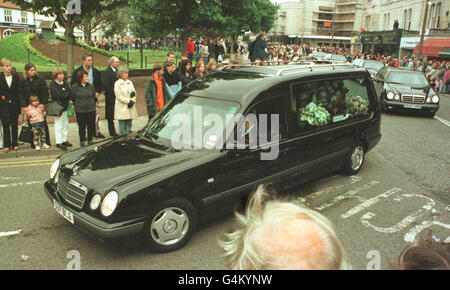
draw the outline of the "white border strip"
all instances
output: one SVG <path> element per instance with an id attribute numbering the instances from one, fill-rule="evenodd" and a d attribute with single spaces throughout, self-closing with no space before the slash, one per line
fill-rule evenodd
<path id="1" fill-rule="evenodd" d="M 0 232 L 0 237 L 10 236 L 20 234 L 22 230 L 17 230 L 19 231 L 5 232 Z"/>
<path id="2" fill-rule="evenodd" d="M 449 127 L 450 127 L 450 122 L 444 119 L 437 116 L 435 116 L 435 120 L 436 119 L 444 124 Z"/>

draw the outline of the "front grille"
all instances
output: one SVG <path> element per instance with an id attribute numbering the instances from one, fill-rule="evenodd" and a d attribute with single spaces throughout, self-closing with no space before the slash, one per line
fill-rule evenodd
<path id="1" fill-rule="evenodd" d="M 59 178 L 57 186 L 57 190 L 59 194 L 63 199 L 65 201 L 74 207 L 78 209 L 82 209 L 84 204 L 87 193 L 87 188 L 75 181 L 70 179 L 70 175 L 62 171 L 59 175 Z"/>
<path id="2" fill-rule="evenodd" d="M 421 104 L 425 103 L 425 96 L 415 95 L 402 95 L 402 102 L 407 103 Z"/>

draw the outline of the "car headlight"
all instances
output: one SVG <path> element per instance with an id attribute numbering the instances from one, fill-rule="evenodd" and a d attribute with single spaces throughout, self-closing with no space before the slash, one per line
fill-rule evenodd
<path id="1" fill-rule="evenodd" d="M 394 93 L 392 92 L 388 92 L 387 95 L 387 99 L 392 100 L 394 97 Z"/>
<path id="2" fill-rule="evenodd" d="M 398 95 L 395 95 L 395 100 L 400 100 L 400 95 L 396 94 Z"/>
<path id="3" fill-rule="evenodd" d="M 118 201 L 118 193 L 114 191 L 110 191 L 105 197 L 101 205 L 101 214 L 106 217 L 110 216 L 114 211 L 116 208 Z"/>
<path id="4" fill-rule="evenodd" d="M 55 176 L 59 168 L 60 161 L 59 158 L 58 159 L 57 158 L 51 167 L 50 170 L 50 179 L 53 179 Z"/>
<path id="5" fill-rule="evenodd" d="M 101 200 L 101 196 L 98 194 L 96 194 L 96 196 L 95 194 L 91 200 L 90 205 L 90 209 L 92 210 L 96 210 L 100 206 Z"/>
<path id="6" fill-rule="evenodd" d="M 427 103 L 431 103 L 432 102 L 432 98 L 430 97 L 429 96 L 426 100 Z"/>
<path id="7" fill-rule="evenodd" d="M 435 95 L 434 97 L 433 95 L 432 102 L 436 104 L 437 103 L 439 103 L 440 99 L 439 100 L 439 96 Z"/>

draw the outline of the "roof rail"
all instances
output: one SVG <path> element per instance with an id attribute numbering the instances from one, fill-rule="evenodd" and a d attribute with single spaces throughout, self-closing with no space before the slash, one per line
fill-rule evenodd
<path id="1" fill-rule="evenodd" d="M 261 64 L 261 62 L 250 62 L 242 64 L 232 64 L 224 66 L 221 70 L 238 68 L 253 67 L 258 67 L 274 71 L 276 71 L 276 76 L 280 76 L 285 75 L 286 72 L 291 71 L 305 70 L 306 69 L 312 72 L 317 68 L 323 68 L 332 67 L 333 70 L 335 70 L 337 66 L 339 68 L 355 68 L 356 66 L 350 63 L 346 64 L 322 64 L 314 65 L 316 64 L 311 65 L 311 61 L 300 61 L 296 62 L 291 62 L 287 65 L 299 65 L 299 67 L 279 68 L 274 66 L 284 66 L 283 64 L 279 65 L 270 65 L 256 66 L 256 64 Z M 276 60 L 271 62 L 262 62 L 265 63 L 278 63 Z"/>
<path id="2" fill-rule="evenodd" d="M 285 72 L 290 71 L 297 71 L 300 69 L 309 69 L 310 72 L 314 71 L 314 69 L 319 68 L 323 68 L 332 67 L 333 71 L 334 69 L 335 71 L 336 67 L 343 68 L 354 68 L 356 67 L 352 64 L 324 64 L 320 65 L 311 65 L 302 67 L 292 68 L 279 69 L 277 75 L 277 76 L 281 76 L 284 75 Z"/>

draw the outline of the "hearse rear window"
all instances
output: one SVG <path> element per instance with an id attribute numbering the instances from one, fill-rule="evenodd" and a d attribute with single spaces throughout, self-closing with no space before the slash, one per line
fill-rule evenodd
<path id="1" fill-rule="evenodd" d="M 323 80 L 293 85 L 293 95 L 294 107 L 296 115 L 294 129 L 296 133 L 299 133 L 325 126 L 334 124 L 359 117 L 369 115 L 370 102 L 366 84 L 364 78 L 347 79 Z"/>

